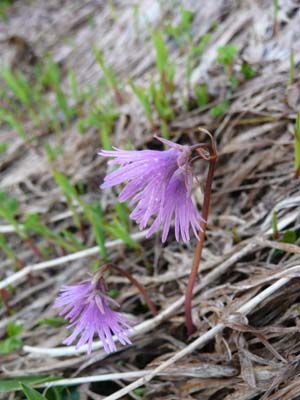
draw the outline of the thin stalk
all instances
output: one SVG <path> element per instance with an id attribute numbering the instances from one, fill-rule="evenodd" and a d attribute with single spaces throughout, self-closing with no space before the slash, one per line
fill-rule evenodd
<path id="1" fill-rule="evenodd" d="M 28 245 L 29 247 L 37 257 L 39 259 L 42 261 L 44 260 L 44 258 L 42 254 L 39 249 L 32 240 L 28 237 L 25 240 L 25 241 Z"/>
<path id="2" fill-rule="evenodd" d="M 157 311 L 156 307 L 150 298 L 144 286 L 137 281 L 129 272 L 118 266 L 113 264 L 109 264 L 109 266 L 115 269 L 120 273 L 126 277 L 133 285 L 135 285 L 140 292 L 143 297 L 146 304 L 153 315 L 153 316 L 157 315 Z"/>
<path id="3" fill-rule="evenodd" d="M 300 174 L 300 113 L 298 113 L 296 119 L 294 137 L 294 165 L 295 173 L 294 178 L 297 179 L 299 178 Z"/>
<path id="4" fill-rule="evenodd" d="M 13 311 L 10 305 L 9 304 L 10 294 L 8 290 L 6 289 L 0 289 L 0 298 L 1 298 L 5 308 L 8 314 L 10 315 L 12 312 Z"/>
<path id="5" fill-rule="evenodd" d="M 278 240 L 279 238 L 278 225 L 277 220 L 277 216 L 275 210 L 272 215 L 272 232 L 273 230 L 272 236 L 273 240 Z"/>
<path id="6" fill-rule="evenodd" d="M 294 53 L 293 49 L 291 49 L 290 54 L 290 63 L 289 76 L 288 85 L 292 85 L 294 83 L 295 79 L 295 64 Z"/>
<path id="7" fill-rule="evenodd" d="M 15 266 L 17 270 L 21 270 L 24 266 L 24 264 L 19 258 L 15 258 Z"/>
<path id="8" fill-rule="evenodd" d="M 206 229 L 210 203 L 212 183 L 217 159 L 217 155 L 215 150 L 215 146 L 213 144 L 213 153 L 209 162 L 209 166 L 205 189 L 204 199 L 202 211 L 202 215 L 203 221 L 201 220 L 200 224 L 201 228 L 199 232 L 199 239 L 195 250 L 193 262 L 190 274 L 186 291 L 185 304 L 185 314 L 187 331 L 189 336 L 193 333 L 195 329 L 193 325 L 192 318 L 192 308 L 191 306 L 193 293 L 193 289 L 197 278 L 203 247 L 205 236 Z M 213 142 L 213 139 L 210 135 L 210 137 Z"/>

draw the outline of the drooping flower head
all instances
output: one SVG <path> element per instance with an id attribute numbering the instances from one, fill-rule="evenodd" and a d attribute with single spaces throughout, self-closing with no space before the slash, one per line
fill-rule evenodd
<path id="1" fill-rule="evenodd" d="M 154 218 L 147 233 L 147 237 L 151 236 L 163 224 L 162 242 L 166 241 L 169 231 L 173 215 L 175 216 L 175 237 L 178 242 L 181 237 L 184 242 L 188 242 L 190 238 L 190 226 L 197 238 L 197 232 L 200 228 L 201 217 L 191 199 L 191 193 L 193 177 L 192 169 L 190 163 L 191 151 L 189 146 L 180 145 L 161 138 L 157 138 L 167 145 L 171 148 L 163 151 L 152 150 L 130 151 L 115 149 L 111 151 L 103 150 L 98 155 L 115 158 L 109 161 L 109 165 L 119 165 L 120 167 L 106 176 L 101 188 L 113 187 L 122 183 L 126 184 L 118 197 L 121 202 L 129 200 L 129 206 L 134 207 L 130 217 L 138 223 L 140 229 L 144 229 L 148 224 L 150 219 Z"/>
<path id="2" fill-rule="evenodd" d="M 64 307 L 59 315 L 63 316 L 70 323 L 66 329 L 74 329 L 73 332 L 63 343 L 67 345 L 71 344 L 81 335 L 75 348 L 78 348 L 87 343 L 88 345 L 88 354 L 90 354 L 92 349 L 93 336 L 98 335 L 106 352 L 115 352 L 117 349 L 113 336 L 123 345 L 132 344 L 127 335 L 131 330 L 127 320 L 119 313 L 110 308 L 109 303 L 116 303 L 114 300 L 107 296 L 105 284 L 103 278 L 96 274 L 94 279 L 84 281 L 76 285 L 70 286 L 63 286 L 60 293 L 55 302 L 54 307 L 57 308 Z"/>

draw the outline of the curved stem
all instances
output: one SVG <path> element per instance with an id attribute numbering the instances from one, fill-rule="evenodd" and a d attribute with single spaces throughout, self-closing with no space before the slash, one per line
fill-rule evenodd
<path id="1" fill-rule="evenodd" d="M 202 214 L 203 221 L 200 222 L 201 228 L 199 232 L 199 238 L 194 255 L 193 263 L 192 266 L 186 291 L 185 304 L 185 314 L 187 331 L 189 336 L 195 331 L 192 320 L 192 309 L 191 305 L 192 301 L 193 290 L 198 273 L 199 266 L 204 242 L 210 203 L 211 191 L 217 156 L 214 140 L 210 134 L 209 134 L 212 144 L 212 151 L 213 153 L 209 162 L 209 168 L 206 182 Z"/>
<path id="2" fill-rule="evenodd" d="M 203 143 L 200 143 L 190 146 L 190 150 L 193 151 L 197 150 L 198 149 L 205 149 L 209 151 L 210 151 L 211 145 Z"/>
<path id="3" fill-rule="evenodd" d="M 201 127 L 197 128 L 198 131 L 204 133 L 209 136 L 211 144 L 212 152 L 213 157 L 216 158 L 217 158 L 217 154 L 216 145 L 214 138 L 210 132 L 207 129 L 203 128 L 199 128 Z"/>
<path id="4" fill-rule="evenodd" d="M 43 261 L 44 259 L 43 255 L 42 254 L 37 246 L 32 240 L 31 238 L 27 237 L 25 240 L 28 245 L 33 252 L 37 257 L 39 260 Z"/>
<path id="5" fill-rule="evenodd" d="M 129 272 L 118 266 L 110 263 L 109 265 L 108 263 L 108 267 L 111 267 L 115 269 L 120 273 L 126 277 L 133 285 L 135 285 L 140 292 L 143 297 L 146 304 L 153 315 L 153 316 L 157 315 L 157 311 L 156 307 L 150 298 L 144 286 L 137 281 Z"/>

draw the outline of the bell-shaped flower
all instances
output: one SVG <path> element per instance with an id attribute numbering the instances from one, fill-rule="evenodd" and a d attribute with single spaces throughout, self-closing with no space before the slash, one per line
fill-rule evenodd
<path id="1" fill-rule="evenodd" d="M 112 310 L 109 304 L 115 301 L 107 296 L 103 278 L 100 279 L 88 280 L 72 286 L 63 286 L 60 293 L 57 298 L 54 305 L 55 308 L 63 308 L 59 315 L 60 315 L 70 322 L 66 329 L 73 329 L 72 334 L 62 343 L 70 345 L 80 337 L 75 348 L 78 348 L 85 344 L 88 344 L 88 353 L 91 353 L 94 335 L 98 335 L 106 352 L 111 352 L 118 351 L 114 340 L 116 339 L 123 345 L 132 344 L 127 335 L 131 330 L 127 320 L 118 312 Z"/>
<path id="2" fill-rule="evenodd" d="M 139 229 L 145 229 L 152 217 L 154 218 L 147 233 L 147 238 L 156 231 L 163 224 L 162 242 L 166 242 L 173 215 L 175 219 L 175 237 L 178 242 L 181 237 L 184 242 L 190 241 L 189 231 L 191 226 L 194 233 L 198 239 L 197 231 L 201 229 L 200 225 L 201 217 L 191 199 L 191 192 L 193 177 L 192 169 L 189 163 L 191 152 L 188 146 L 179 145 L 162 138 L 157 138 L 171 148 L 163 151 L 153 150 L 130 151 L 115 149 L 110 151 L 102 150 L 98 155 L 114 158 L 109 161 L 109 165 L 119 165 L 120 167 L 108 174 L 100 188 L 107 188 L 126 183 L 119 196 L 121 202 L 129 200 L 129 206 L 134 208 L 129 217 L 139 224 Z"/>

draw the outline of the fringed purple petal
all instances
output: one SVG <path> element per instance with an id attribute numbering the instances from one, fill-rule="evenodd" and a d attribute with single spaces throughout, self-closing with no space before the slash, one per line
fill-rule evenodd
<path id="1" fill-rule="evenodd" d="M 174 143 L 162 138 L 157 138 L 163 143 L 168 145 L 170 149 L 163 151 L 148 150 L 136 151 L 128 151 L 117 149 L 111 151 L 103 150 L 99 154 L 105 157 L 114 157 L 110 164 L 117 164 L 121 166 L 106 176 L 101 188 L 110 187 L 125 183 L 124 187 L 119 196 L 120 201 L 129 201 L 129 206 L 133 208 L 130 217 L 138 224 L 140 229 L 144 229 L 154 216 L 154 220 L 147 233 L 148 238 L 163 224 L 162 242 L 166 242 L 173 216 L 175 217 L 175 237 L 178 242 L 181 237 L 184 242 L 190 241 L 190 226 L 198 239 L 201 217 L 193 203 L 190 197 L 192 187 L 193 175 L 189 162 L 191 154 L 189 147 Z"/>
<path id="2" fill-rule="evenodd" d="M 130 340 L 127 336 L 131 329 L 126 320 L 121 315 L 121 314 L 110 309 L 104 293 L 102 298 L 98 291 L 95 292 L 95 287 L 89 282 L 85 282 L 80 284 L 72 286 L 64 286 L 55 303 L 55 307 L 64 307 L 60 314 L 70 322 L 67 329 L 73 329 L 72 334 L 64 340 L 63 344 L 70 345 L 80 337 L 75 348 L 78 348 L 87 343 L 88 348 L 87 352 L 91 354 L 94 335 L 97 334 L 102 342 L 105 352 L 112 352 L 117 350 L 113 335 L 122 345 L 131 344 Z M 100 295 L 101 299 L 101 309 L 99 308 L 97 299 Z"/>
<path id="3" fill-rule="evenodd" d="M 157 215 L 160 209 L 163 205 L 165 189 L 171 177 L 178 167 L 177 163 L 177 159 L 180 153 L 178 149 L 171 149 L 164 151 L 149 150 L 137 151 L 124 151 L 120 150 L 110 151 L 103 151 L 98 154 L 107 157 L 115 156 L 115 163 L 120 165 L 120 168 L 112 172 L 105 177 L 104 182 L 100 187 L 103 188 L 115 186 L 121 183 L 126 183 L 126 185 L 119 195 L 119 201 L 126 201 L 131 199 L 129 204 L 135 207 L 129 217 L 139 224 L 140 229 L 144 229 L 147 225 L 151 217 Z"/>
<path id="4" fill-rule="evenodd" d="M 186 183 L 187 178 L 185 176 L 186 172 L 178 169 L 171 179 L 166 189 L 165 202 L 161 215 L 161 219 L 164 225 L 162 240 L 164 243 L 166 240 L 168 235 L 173 214 L 175 214 L 175 237 L 178 242 L 181 237 L 184 242 L 188 242 L 190 239 L 189 228 L 191 227 L 196 237 L 198 237 L 197 231 L 201 230 L 200 223 L 201 217 L 191 199 L 189 195 Z"/>

